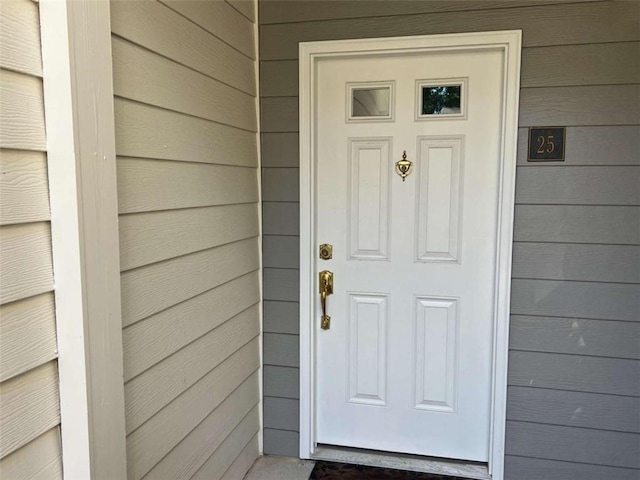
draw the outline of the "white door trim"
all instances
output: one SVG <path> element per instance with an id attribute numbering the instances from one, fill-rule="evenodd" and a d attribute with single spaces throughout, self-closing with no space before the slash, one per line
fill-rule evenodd
<path id="1" fill-rule="evenodd" d="M 318 320 L 315 314 L 316 284 L 313 274 L 317 243 L 314 235 L 315 215 L 315 115 L 315 96 L 316 61 L 321 58 L 352 56 L 373 56 L 398 53 L 466 50 L 467 51 L 501 50 L 505 57 L 500 172 L 500 180 L 496 264 L 496 281 L 494 309 L 493 370 L 489 472 L 494 480 L 502 480 L 504 467 L 509 317 L 510 304 L 511 261 L 512 251 L 518 115 L 520 80 L 521 30 L 508 31 L 315 42 L 299 43 L 299 71 L 300 99 L 299 107 L 300 163 L 300 458 L 311 458 L 315 450 L 316 426 L 315 383 L 316 374 L 315 347 Z"/>
<path id="2" fill-rule="evenodd" d="M 40 0 L 44 97 L 51 213 L 52 251 L 54 269 L 63 470 L 67 479 L 126 479 L 126 452 L 118 220 L 110 15 L 110 1 Z"/>

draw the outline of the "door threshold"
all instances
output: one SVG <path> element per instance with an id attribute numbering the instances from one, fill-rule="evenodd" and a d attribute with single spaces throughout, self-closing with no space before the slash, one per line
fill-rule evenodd
<path id="1" fill-rule="evenodd" d="M 463 461 L 388 452 L 383 452 L 346 447 L 319 444 L 311 456 L 312 459 L 368 466 L 387 468 L 401 470 L 461 477 L 477 480 L 491 480 L 486 463 Z"/>

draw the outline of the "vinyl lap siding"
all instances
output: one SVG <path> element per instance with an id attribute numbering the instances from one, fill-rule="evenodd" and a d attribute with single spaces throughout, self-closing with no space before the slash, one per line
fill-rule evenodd
<path id="1" fill-rule="evenodd" d="M 209 478 L 241 478 L 258 455 L 259 349 L 259 249 L 256 94 L 253 19 L 246 14 L 256 6 L 252 2 L 170 1 L 112 2 L 111 9 L 120 241 L 128 479 Z"/>
<path id="2" fill-rule="evenodd" d="M 47 166 L 42 79 L 42 70 L 38 4 L 29 0 L 11 0 L 0 4 L 0 478 L 31 478 L 44 472 L 49 479 L 62 478 L 56 330 Z"/>
<path id="3" fill-rule="evenodd" d="M 516 203 L 508 406 L 506 478 L 515 480 L 552 479 L 562 480 L 637 479 L 640 468 L 640 394 L 638 378 L 640 363 L 640 79 L 640 4 L 626 1 L 532 1 L 390 2 L 377 1 L 291 2 L 271 0 L 260 3 L 261 61 L 264 263 L 264 334 L 265 453 L 298 456 L 298 417 L 290 414 L 298 409 L 298 214 L 298 42 L 305 41 L 514 29 L 523 29 L 523 45 Z M 565 163 L 526 163 L 527 126 L 568 126 Z"/>

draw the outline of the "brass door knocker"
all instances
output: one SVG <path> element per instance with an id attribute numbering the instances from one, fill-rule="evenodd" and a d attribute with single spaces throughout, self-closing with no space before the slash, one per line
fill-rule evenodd
<path id="1" fill-rule="evenodd" d="M 407 159 L 406 151 L 403 152 L 402 160 L 395 163 L 397 174 L 401 176 L 403 183 L 409 174 L 410 175 L 412 168 L 412 162 Z"/>

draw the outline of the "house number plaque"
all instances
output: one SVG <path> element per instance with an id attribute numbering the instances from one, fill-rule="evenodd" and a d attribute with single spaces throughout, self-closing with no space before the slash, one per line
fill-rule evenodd
<path id="1" fill-rule="evenodd" d="M 539 162 L 564 161 L 565 157 L 565 127 L 533 127 L 529 129 L 529 137 L 528 162 Z"/>

